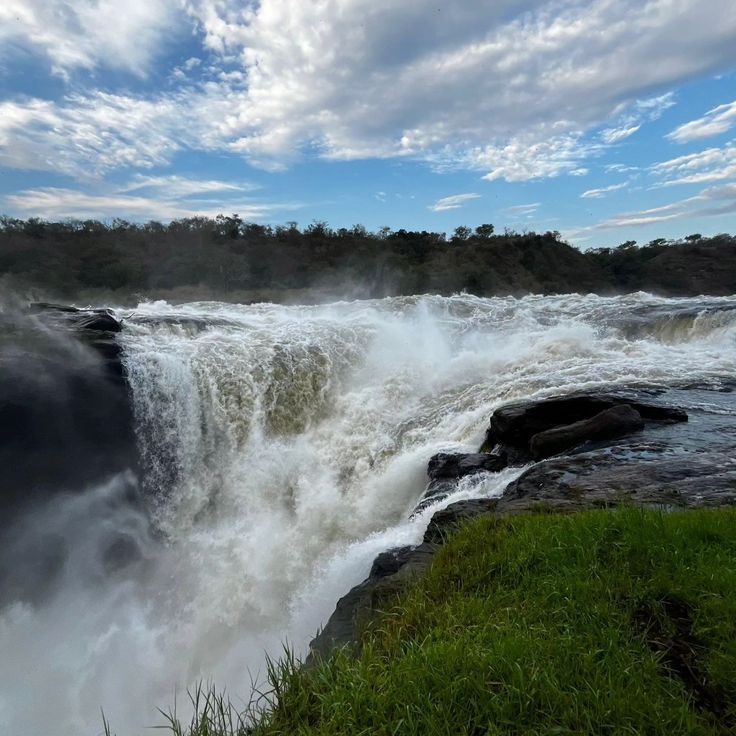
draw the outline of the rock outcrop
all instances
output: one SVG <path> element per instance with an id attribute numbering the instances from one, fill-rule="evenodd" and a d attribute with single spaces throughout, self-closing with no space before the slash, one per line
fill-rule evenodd
<path id="1" fill-rule="evenodd" d="M 511 465 L 521 465 L 537 459 L 531 445 L 535 436 L 557 428 L 578 425 L 574 430 L 577 445 L 605 437 L 595 437 L 595 425 L 588 425 L 588 435 L 579 424 L 615 407 L 626 405 L 638 413 L 644 422 L 666 423 L 687 421 L 687 413 L 680 408 L 653 401 L 658 392 L 653 391 L 633 390 L 628 392 L 579 394 L 533 402 L 520 402 L 504 406 L 494 411 L 481 451 L 505 453 Z M 632 425 L 631 432 L 640 428 Z M 569 445 L 560 449 L 570 449 Z"/>
<path id="2" fill-rule="evenodd" d="M 412 515 L 417 514 L 428 506 L 436 503 L 454 492 L 460 479 L 481 473 L 500 471 L 507 466 L 508 460 L 505 451 L 496 453 L 471 453 L 467 454 L 453 453 L 439 453 L 431 458 L 428 465 L 428 483 L 425 491 L 416 506 Z"/>
<path id="3" fill-rule="evenodd" d="M 452 528 L 480 515 L 511 515 L 523 513 L 569 512 L 631 504 L 668 510 L 736 505 L 736 402 L 731 393 L 717 388 L 692 387 L 655 392 L 635 390 L 606 394 L 581 394 L 541 401 L 512 404 L 494 412 L 484 448 L 494 453 L 440 454 L 431 459 L 428 468 L 429 483 L 417 509 L 425 508 L 452 493 L 459 479 L 481 472 L 497 472 L 509 464 L 527 464 L 535 453 L 543 457 L 510 483 L 501 497 L 464 500 L 449 505 L 433 514 L 420 547 L 395 549 L 378 556 L 368 578 L 341 599 L 333 616 L 311 645 L 310 661 L 324 656 L 336 646 L 357 645 L 359 631 L 391 595 L 397 594 L 426 569 Z"/>

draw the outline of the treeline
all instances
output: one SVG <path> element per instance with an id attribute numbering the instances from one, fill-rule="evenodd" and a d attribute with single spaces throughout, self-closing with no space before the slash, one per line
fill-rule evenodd
<path id="1" fill-rule="evenodd" d="M 435 232 L 382 229 L 374 234 L 361 226 L 333 229 L 318 221 L 300 230 L 296 223 L 273 227 L 245 222 L 236 215 L 137 224 L 115 219 L 109 224 L 93 220 L 56 222 L 0 218 L 0 272 L 9 283 L 38 289 L 57 298 L 70 298 L 100 289 L 121 295 L 154 297 L 184 287 L 208 296 L 267 290 L 274 293 L 313 288 L 367 297 L 430 292 L 448 294 L 464 290 L 481 295 L 580 292 L 612 293 L 645 290 L 668 295 L 736 294 L 736 237 L 724 234 L 708 238 L 693 234 L 679 241 L 655 240 L 639 247 L 633 240 L 616 247 L 583 252 L 562 241 L 558 232 L 532 233 L 505 232 L 496 234 L 492 225 L 457 228 L 451 237 Z"/>

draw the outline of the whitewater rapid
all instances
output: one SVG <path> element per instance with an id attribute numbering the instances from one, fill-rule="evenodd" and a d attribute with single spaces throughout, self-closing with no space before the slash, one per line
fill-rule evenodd
<path id="1" fill-rule="evenodd" d="M 17 538 L 30 538 L 41 529 L 63 539 L 71 551 L 55 589 L 39 603 L 14 601 L 0 612 L 0 732 L 21 736 L 99 734 L 102 708 L 118 736 L 137 734 L 162 721 L 155 711 L 186 700 L 186 689 L 202 679 L 226 687 L 237 704 L 262 677 L 265 653 L 277 656 L 286 641 L 301 655 L 342 594 L 365 577 L 376 554 L 392 546 L 419 543 L 434 506 L 409 521 L 410 512 L 424 489 L 427 459 L 440 450 L 477 451 L 493 408 L 511 400 L 613 385 L 661 386 L 695 382 L 716 388 L 736 377 L 736 298 L 669 299 L 635 294 L 621 297 L 578 296 L 501 298 L 415 296 L 309 306 L 141 303 L 135 310 L 115 310 L 125 327 L 120 335 L 142 466 L 74 496 L 57 498 L 18 525 Z M 134 564 L 112 572 L 96 558 L 97 542 L 108 530 L 123 531 L 140 553 Z M 468 480 L 441 506 L 463 497 L 499 495 L 518 469 Z M 125 502 L 133 492 L 146 501 L 141 509 Z"/>

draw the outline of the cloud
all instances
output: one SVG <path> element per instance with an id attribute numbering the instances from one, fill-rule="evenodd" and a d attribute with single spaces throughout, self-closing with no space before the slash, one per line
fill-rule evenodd
<path id="1" fill-rule="evenodd" d="M 176 19 L 180 14 L 177 0 L 125 0 L 124 7 L 115 0 L 4 0 L 0 6 L 0 50 L 0 57 L 10 57 L 15 47 L 42 52 L 51 63 L 53 71 L 63 75 L 76 68 L 92 69 L 99 66 L 126 70 L 140 76 L 145 74 L 153 59 L 172 36 L 178 35 Z"/>
<path id="2" fill-rule="evenodd" d="M 506 215 L 514 217 L 521 217 L 530 216 L 536 213 L 537 209 L 541 206 L 541 203 L 530 203 L 528 204 L 522 204 L 509 207 L 502 210 L 501 212 Z"/>
<path id="3" fill-rule="evenodd" d="M 177 175 L 161 176 L 147 176 L 138 174 L 127 184 L 120 188 L 118 192 L 125 193 L 142 190 L 147 191 L 158 191 L 170 198 L 186 198 L 202 194 L 217 192 L 247 192 L 259 188 L 249 183 L 235 183 L 216 180 L 203 180 L 193 179 Z"/>
<path id="4" fill-rule="evenodd" d="M 658 207 L 623 213 L 607 219 L 590 227 L 582 228 L 571 233 L 571 238 L 591 231 L 615 229 L 630 227 L 642 227 L 670 221 L 712 217 L 736 213 L 736 183 L 704 189 L 699 194 Z"/>
<path id="5" fill-rule="evenodd" d="M 580 195 L 581 198 L 602 198 L 608 193 L 623 189 L 628 185 L 628 181 L 623 183 L 613 184 L 605 187 L 587 190 Z"/>
<path id="6" fill-rule="evenodd" d="M 726 132 L 736 125 L 736 101 L 721 105 L 709 111 L 702 117 L 684 124 L 680 126 L 668 134 L 667 138 L 680 143 L 684 143 L 718 135 Z"/>
<path id="7" fill-rule="evenodd" d="M 77 94 L 69 96 L 60 104 L 38 99 L 0 102 L 0 166 L 12 168 L 50 170 L 82 178 L 98 175 L 114 169 L 127 167 L 148 168 L 166 163 L 188 142 L 199 147 L 201 137 L 191 132 L 191 120 L 184 115 L 179 100 L 173 97 L 151 100 L 124 95 L 97 92 L 89 95 Z"/>
<path id="8" fill-rule="evenodd" d="M 70 188 L 46 187 L 23 190 L 0 198 L 0 204 L 9 212 L 22 217 L 36 216 L 51 219 L 69 217 L 83 219 L 89 218 L 104 219 L 120 217 L 136 221 L 151 219 L 167 221 L 194 216 L 206 216 L 213 217 L 223 212 L 236 212 L 244 219 L 257 220 L 279 211 L 296 210 L 300 205 L 293 203 L 274 203 L 232 196 L 242 194 L 240 185 L 223 182 L 197 181 L 178 177 L 139 177 L 128 184 L 117 187 L 107 187 L 105 192 L 93 192 Z M 227 194 L 217 199 L 193 198 L 194 193 L 206 194 L 224 190 Z M 145 188 L 152 192 L 149 196 L 129 193 Z M 164 186 L 167 181 L 173 184 L 168 187 Z"/>
<path id="9" fill-rule="evenodd" d="M 605 173 L 621 173 L 636 172 L 640 170 L 638 166 L 636 166 L 618 163 L 609 164 L 604 167 Z"/>
<path id="10" fill-rule="evenodd" d="M 525 135 L 514 136 L 503 146 L 489 146 L 469 151 L 462 160 L 470 168 L 484 170 L 491 169 L 482 178 L 489 181 L 501 179 L 511 182 L 516 182 L 556 177 L 562 174 L 583 175 L 588 171 L 580 167 L 580 161 L 599 152 L 601 146 L 585 142 L 580 133 L 546 136 L 543 128 L 539 128 Z"/>
<path id="11" fill-rule="evenodd" d="M 640 130 L 643 123 L 657 120 L 664 112 L 675 104 L 674 93 L 669 92 L 659 96 L 638 100 L 622 114 L 616 126 L 604 129 L 600 135 L 602 142 L 611 145 L 626 139 Z"/>
<path id="12" fill-rule="evenodd" d="M 469 201 L 481 197 L 481 195 L 476 193 L 463 193 L 442 198 L 429 207 L 429 209 L 435 212 L 441 212 L 459 208 Z"/>
<path id="13" fill-rule="evenodd" d="M 601 137 L 604 142 L 610 144 L 616 143 L 629 137 L 635 133 L 641 128 L 640 124 L 627 127 L 611 128 L 602 131 Z"/>
<path id="14" fill-rule="evenodd" d="M 732 141 L 721 148 L 711 148 L 698 152 L 655 164 L 650 170 L 653 175 L 661 179 L 661 186 L 671 186 L 687 184 L 700 184 L 725 180 L 736 177 L 736 142 Z"/>
<path id="15" fill-rule="evenodd" d="M 141 96 L 96 90 L 70 95 L 56 103 L 45 100 L 10 100 L 10 119 L 0 117 L 1 165 L 95 175 L 124 166 L 147 167 L 169 163 L 182 148 L 238 154 L 253 164 L 275 169 L 308 155 L 333 160 L 405 157 L 439 166 L 477 170 L 490 180 L 522 181 L 580 173 L 588 159 L 673 103 L 670 95 L 641 100 L 654 89 L 665 89 L 686 80 L 736 63 L 736 7 L 731 0 L 710 0 L 707 14 L 698 0 L 501 0 L 497 2 L 440 4 L 426 0 L 340 0 L 306 3 L 301 0 L 182 0 L 186 11 L 170 21 L 175 30 L 184 22 L 195 22 L 205 48 L 208 64 L 197 68 L 196 83 L 180 67 L 183 86 L 163 95 Z M 136 23 L 125 21 L 120 42 L 111 39 L 111 55 L 105 56 L 104 36 L 118 33 L 111 0 L 76 0 L 74 8 L 99 8 L 108 30 L 90 33 L 89 48 L 81 32 L 69 32 L 69 52 L 61 53 L 70 23 L 61 24 L 52 41 L 35 41 L 33 28 L 45 26 L 45 1 L 29 0 L 36 15 L 23 23 L 23 42 L 44 50 L 64 66 L 123 63 Z M 141 49 L 130 51 L 129 69 L 145 69 L 173 0 L 134 0 L 134 19 L 151 11 L 150 29 L 142 33 Z M 51 0 L 50 8 L 68 8 L 61 0 Z M 10 0 L 23 10 L 28 0 Z M 82 50 L 75 61 L 74 43 Z"/>

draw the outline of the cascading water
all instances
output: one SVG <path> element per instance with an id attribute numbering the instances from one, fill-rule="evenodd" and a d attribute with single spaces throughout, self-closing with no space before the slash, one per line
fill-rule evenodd
<path id="1" fill-rule="evenodd" d="M 570 296 L 484 299 L 470 296 L 394 298 L 308 307 L 199 303 L 174 307 L 156 302 L 117 312 L 125 324 L 121 337 L 143 466 L 139 477 L 126 472 L 80 494 L 58 497 L 20 522 L 12 537 L 17 556 L 39 541 L 53 539 L 66 550 L 62 566 L 42 596 L 6 602 L 0 614 L 0 731 L 21 736 L 95 734 L 101 730 L 100 706 L 120 736 L 139 733 L 156 721 L 155 707 L 167 707 L 200 679 L 213 679 L 238 699 L 261 674 L 265 651 L 276 656 L 286 640 L 301 654 L 340 596 L 365 576 L 375 555 L 388 547 L 419 542 L 435 506 L 408 520 L 424 486 L 426 462 L 437 450 L 477 450 L 491 411 L 505 401 L 615 384 L 670 385 L 687 381 L 717 386 L 736 376 L 736 298 L 668 300 L 637 294 L 621 297 Z M 468 480 L 443 505 L 463 497 L 500 494 L 518 469 Z M 96 540 L 112 530 L 118 539 L 101 554 Z"/>

